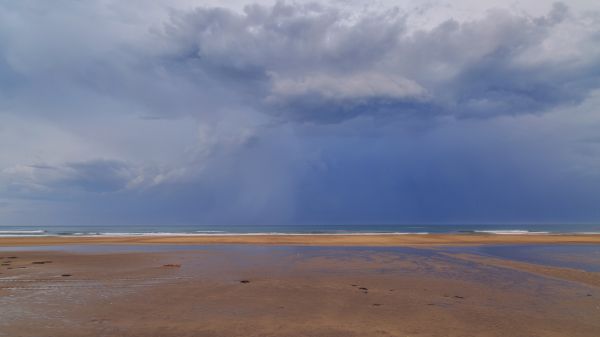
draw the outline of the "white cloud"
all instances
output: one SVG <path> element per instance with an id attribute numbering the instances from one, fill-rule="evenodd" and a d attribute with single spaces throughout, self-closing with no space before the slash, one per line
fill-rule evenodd
<path id="1" fill-rule="evenodd" d="M 354 74 L 334 76 L 330 76 L 322 74 L 308 75 L 299 79 L 293 78 L 281 78 L 275 74 L 272 79 L 273 86 L 269 96 L 266 99 L 270 102 L 275 102 L 288 97 L 294 97 L 315 94 L 320 95 L 327 99 L 341 100 L 350 99 L 357 99 L 375 97 L 382 97 L 392 99 L 419 98 L 425 94 L 425 90 L 415 82 L 408 79 L 387 76 L 377 73 Z"/>

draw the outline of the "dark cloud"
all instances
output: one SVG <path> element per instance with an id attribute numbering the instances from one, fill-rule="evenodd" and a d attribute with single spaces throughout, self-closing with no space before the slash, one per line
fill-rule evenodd
<path id="1" fill-rule="evenodd" d="M 552 51 L 543 51 L 544 44 L 552 43 L 556 33 L 573 23 L 564 4 L 556 4 L 547 16 L 530 17 L 497 10 L 489 12 L 483 19 L 464 22 L 449 20 L 433 28 L 411 31 L 405 27 L 408 14 L 395 10 L 355 17 L 331 8 L 314 5 L 293 5 L 280 3 L 272 7 L 248 6 L 244 13 L 208 8 L 174 16 L 163 38 L 175 44 L 174 55 L 191 64 L 200 73 L 237 91 L 256 107 L 284 119 L 321 123 L 340 122 L 359 115 L 404 114 L 420 110 L 435 111 L 435 115 L 451 115 L 461 117 L 486 117 L 509 114 L 536 113 L 561 105 L 581 102 L 600 83 L 598 54 L 586 54 L 576 59 L 552 59 Z M 539 56 L 549 52 L 548 58 L 526 63 L 527 55 Z M 583 49 L 592 37 L 583 35 L 581 44 L 573 47 Z"/>
<path id="2" fill-rule="evenodd" d="M 78 192 L 95 193 L 103 193 L 116 192 L 126 189 L 128 184 L 133 182 L 136 176 L 134 170 L 122 161 L 97 159 L 88 161 L 67 163 L 57 166 L 42 164 L 37 164 L 12 168 L 4 172 L 9 178 L 8 186 L 16 193 L 24 197 L 40 195 L 50 196 L 55 195 L 63 195 L 68 196 Z"/>
<path id="3" fill-rule="evenodd" d="M 501 10 L 490 10 L 483 18 L 461 21 L 450 19 L 432 27 L 415 28 L 408 25 L 414 13 L 393 9 L 365 12 L 346 11 L 330 6 L 278 2 L 274 6 L 248 5 L 242 12 L 220 8 L 201 7 L 191 11 L 173 11 L 167 21 L 132 25 L 111 7 L 65 5 L 65 9 L 91 16 L 97 26 L 74 31 L 67 30 L 67 26 L 81 24 L 80 20 L 71 18 L 61 26 L 56 20 L 65 16 L 52 7 L 42 6 L 35 11 L 16 5 L 4 6 L 5 14 L 25 13 L 20 20 L 6 20 L 0 61 L 1 84 L 10 95 L 4 99 L 3 105 L 38 114 L 71 115 L 85 109 L 98 114 L 135 114 L 150 118 L 177 118 L 188 115 L 209 120 L 228 109 L 253 109 L 285 121 L 320 123 L 337 123 L 360 116 L 406 115 L 422 109 L 430 116 L 484 117 L 542 112 L 557 106 L 581 102 L 600 83 L 600 51 L 589 46 L 597 41 L 598 27 L 582 25 L 578 16 L 569 12 L 566 5 L 558 3 L 545 15 L 533 17 Z M 32 25 L 44 33 L 38 37 L 65 47 L 58 50 L 38 41 L 21 27 L 26 24 Z M 575 34 L 578 40 L 560 49 L 565 34 Z M 49 24 L 53 29 L 44 31 Z"/>
<path id="4" fill-rule="evenodd" d="M 453 17 L 435 3 L 420 9 L 376 8 L 281 2 L 271 5 L 250 4 L 242 9 L 176 6 L 174 1 L 62 1 L 48 3 L 29 1 L 0 3 L 0 217 L 22 223 L 250 223 L 522 221 L 598 220 L 600 153 L 595 141 L 600 124 L 597 111 L 600 82 L 600 26 L 594 5 L 583 12 L 559 3 L 532 14 L 493 8 L 468 18 Z M 442 18 L 430 22 L 422 18 L 437 8 Z M 148 9 L 140 16 L 140 2 Z"/>
<path id="5" fill-rule="evenodd" d="M 68 172 L 66 176 L 57 182 L 60 185 L 65 185 L 81 189 L 88 192 L 114 192 L 126 188 L 127 184 L 132 178 L 133 173 L 125 163 L 112 160 L 95 160 L 86 162 L 70 163 L 64 167 Z"/>

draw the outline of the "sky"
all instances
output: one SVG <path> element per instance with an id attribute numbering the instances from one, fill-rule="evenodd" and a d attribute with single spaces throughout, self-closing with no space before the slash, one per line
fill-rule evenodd
<path id="1" fill-rule="evenodd" d="M 0 1 L 0 225 L 313 224 L 422 223 L 600 223 L 600 2 L 589 0 L 565 1 L 369 1 L 357 0 L 320 2 L 300 1 L 98 0 Z"/>

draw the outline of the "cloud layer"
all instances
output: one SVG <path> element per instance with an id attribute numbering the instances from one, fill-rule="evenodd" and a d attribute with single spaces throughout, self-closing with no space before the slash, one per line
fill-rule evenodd
<path id="1" fill-rule="evenodd" d="M 472 15 L 464 15 L 440 1 L 422 5 L 395 7 L 383 3 L 345 5 L 302 2 L 250 3 L 223 9 L 207 2 L 144 0 L 147 10 L 141 15 L 138 2 L 100 0 L 85 2 L 62 0 L 51 3 L 22 1 L 0 5 L 0 224 L 197 223 L 289 223 L 594 221 L 600 219 L 600 145 L 596 133 L 600 126 L 600 8 L 592 3 L 547 3 L 533 11 L 492 4 Z"/>

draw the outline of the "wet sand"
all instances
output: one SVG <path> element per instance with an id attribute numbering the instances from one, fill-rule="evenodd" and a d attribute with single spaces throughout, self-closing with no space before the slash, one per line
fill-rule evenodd
<path id="1" fill-rule="evenodd" d="M 445 249 L 424 247 L 420 248 L 249 246 L 209 246 L 177 251 L 155 251 L 151 248 L 138 252 L 19 251 L 0 253 L 0 336 L 327 336 L 600 336 L 600 292 L 599 273 L 537 265 Z"/>
<path id="2" fill-rule="evenodd" d="M 399 235 L 390 234 L 358 235 L 325 235 L 220 235 L 170 236 L 56 236 L 32 237 L 0 237 L 0 246 L 52 245 L 75 244 L 243 244 L 276 245 L 349 246 L 387 246 L 410 245 L 458 245 L 481 244 L 548 244 L 552 243 L 569 244 L 600 244 L 600 234 L 558 234 L 550 235 L 546 234 L 508 235 L 482 234 L 421 234 Z"/>

